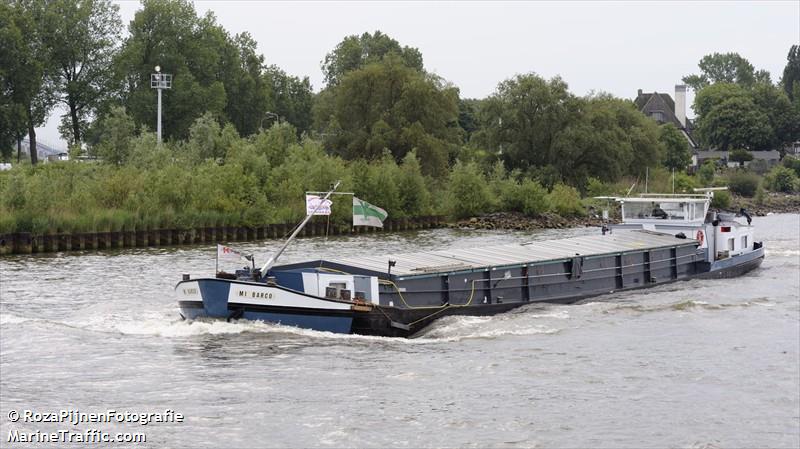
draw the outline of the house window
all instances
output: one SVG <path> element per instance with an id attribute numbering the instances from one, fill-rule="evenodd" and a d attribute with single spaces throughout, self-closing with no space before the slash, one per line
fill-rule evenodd
<path id="1" fill-rule="evenodd" d="M 656 112 L 651 112 L 650 117 L 659 122 L 663 122 L 664 121 L 664 117 L 663 113 L 659 111 L 654 111 Z"/>

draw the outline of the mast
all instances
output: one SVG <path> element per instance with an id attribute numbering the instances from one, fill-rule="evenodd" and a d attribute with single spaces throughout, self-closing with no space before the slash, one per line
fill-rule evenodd
<path id="1" fill-rule="evenodd" d="M 261 269 L 261 273 L 265 275 L 292 241 L 304 227 L 314 214 L 325 202 L 338 187 L 342 181 L 337 181 L 332 188 L 321 200 L 311 214 L 308 214 L 278 251 L 274 255 L 270 257 Z"/>

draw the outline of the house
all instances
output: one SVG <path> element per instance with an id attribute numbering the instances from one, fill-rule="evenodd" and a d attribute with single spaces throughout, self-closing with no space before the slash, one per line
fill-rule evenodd
<path id="1" fill-rule="evenodd" d="M 740 166 L 739 162 L 729 160 L 729 151 L 697 150 L 693 156 L 693 167 L 698 167 L 708 160 L 716 159 L 720 165 L 724 165 L 728 167 L 736 167 Z M 779 163 L 781 159 L 780 151 L 774 150 L 769 151 L 753 151 L 749 153 L 753 156 L 753 161 L 747 161 L 742 164 L 746 167 L 752 164 L 765 164 L 766 168 L 771 168 Z"/>
<path id="2" fill-rule="evenodd" d="M 644 114 L 653 119 L 660 124 L 671 123 L 675 125 L 683 134 L 686 138 L 692 150 L 696 150 L 699 146 L 693 136 L 694 126 L 693 122 L 686 117 L 686 85 L 675 85 L 675 101 L 669 94 L 653 92 L 654 93 L 644 93 L 640 88 L 634 102 L 637 108 Z"/>
<path id="3" fill-rule="evenodd" d="M 787 145 L 784 149 L 785 154 L 790 155 L 796 157 L 800 157 L 800 141 L 795 141 L 797 142 L 791 142 L 793 143 Z"/>

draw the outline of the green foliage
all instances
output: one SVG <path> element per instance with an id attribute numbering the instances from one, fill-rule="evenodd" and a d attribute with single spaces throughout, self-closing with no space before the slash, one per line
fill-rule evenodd
<path id="1" fill-rule="evenodd" d="M 319 95 L 315 113 L 318 129 L 323 130 L 325 146 L 330 152 L 341 155 L 350 160 L 360 158 L 375 160 L 383 157 L 384 149 L 388 149 L 398 162 L 410 151 L 416 150 L 424 175 L 443 177 L 447 172 L 449 157 L 461 139 L 458 128 L 452 125 L 456 122 L 458 113 L 457 89 L 444 83 L 441 79 L 407 66 L 398 55 L 391 53 L 379 61 L 348 72 L 335 84 Z"/>
<path id="2" fill-rule="evenodd" d="M 691 163 L 691 154 L 687 140 L 681 131 L 670 122 L 660 127 L 659 140 L 664 145 L 664 166 L 670 169 L 681 171 L 685 170 L 687 166 Z"/>
<path id="3" fill-rule="evenodd" d="M 552 148 L 552 143 L 558 133 L 564 129 L 576 112 L 577 105 L 573 95 L 569 93 L 567 84 L 558 76 L 548 81 L 534 73 L 517 76 L 502 82 L 498 85 L 496 92 L 484 101 L 481 110 L 482 133 L 479 143 L 494 151 L 501 153 L 507 167 L 514 169 L 518 168 L 524 170 L 532 166 L 542 166 L 554 163 L 557 157 Z"/>
<path id="4" fill-rule="evenodd" d="M 697 187 L 697 185 L 694 178 L 684 173 L 675 173 L 674 184 L 674 193 L 693 193 L 693 189 Z"/>
<path id="5" fill-rule="evenodd" d="M 694 108 L 698 116 L 696 120 L 697 134 L 703 144 L 725 151 L 732 147 L 752 150 L 765 149 L 769 146 L 772 133 L 767 114 L 757 107 L 749 93 L 743 87 L 733 84 L 715 84 L 705 88 L 696 95 Z"/>
<path id="6" fill-rule="evenodd" d="M 448 184 L 449 199 L 452 214 L 457 218 L 463 218 L 478 215 L 487 210 L 491 202 L 490 194 L 485 177 L 478 167 L 475 163 L 466 163 L 457 162 L 451 171 Z"/>
<path id="7" fill-rule="evenodd" d="M 562 216 L 580 216 L 586 213 L 581 203 L 579 193 L 575 188 L 562 184 L 557 184 L 547 196 L 547 200 L 549 204 L 550 210 Z"/>
<path id="8" fill-rule="evenodd" d="M 45 14 L 48 4 L 40 0 L 36 1 L 0 2 L 0 69 L 2 76 L 0 108 L 3 117 L 8 117 L 10 126 L 0 126 L 0 144 L 7 144 L 13 138 L 21 139 L 28 132 L 32 149 L 30 155 L 32 164 L 38 163 L 35 128 L 44 123 L 56 100 L 55 86 L 50 82 L 50 75 L 54 69 L 51 51 L 44 41 L 48 31 L 41 18 Z"/>
<path id="9" fill-rule="evenodd" d="M 614 192 L 612 186 L 603 182 L 596 178 L 591 177 L 587 180 L 586 189 L 586 197 L 606 196 L 611 196 Z"/>
<path id="10" fill-rule="evenodd" d="M 759 185 L 754 196 L 754 200 L 757 205 L 762 205 L 765 203 L 766 197 L 765 189 L 759 184 Z"/>
<path id="11" fill-rule="evenodd" d="M 800 177 L 800 159 L 790 156 L 786 156 L 782 161 L 782 165 L 788 168 L 793 170 L 798 177 Z"/>
<path id="12" fill-rule="evenodd" d="M 521 197 L 520 201 L 522 205 L 522 211 L 525 215 L 533 217 L 541 214 L 547 210 L 548 206 L 548 195 L 546 190 L 541 184 L 534 180 L 526 179 L 522 181 L 517 193 Z"/>
<path id="13" fill-rule="evenodd" d="M 759 187 L 760 181 L 760 177 L 756 174 L 745 171 L 737 171 L 728 176 L 728 187 L 730 191 L 741 196 L 752 197 L 755 195 Z"/>
<path id="14" fill-rule="evenodd" d="M 711 186 L 713 183 L 716 171 L 716 165 L 715 161 L 711 160 L 706 160 L 698 170 L 698 178 L 702 186 Z"/>
<path id="15" fill-rule="evenodd" d="M 658 139 L 658 126 L 636 110 L 632 103 L 604 95 L 576 98 L 568 92 L 566 83 L 557 77 L 548 81 L 534 74 L 526 74 L 502 82 L 495 93 L 482 103 L 481 113 L 483 121 L 481 131 L 474 136 L 472 141 L 498 152 L 508 167 L 523 170 L 537 177 L 547 186 L 563 180 L 582 189 L 588 176 L 612 182 L 629 173 L 638 173 L 647 167 L 655 165 L 661 156 L 662 146 Z"/>
<path id="16" fill-rule="evenodd" d="M 403 214 L 409 216 L 417 216 L 429 214 L 431 209 L 431 199 L 416 154 L 413 151 L 406 154 L 399 172 L 397 181 L 400 200 L 400 208 Z"/>
<path id="17" fill-rule="evenodd" d="M 362 68 L 367 65 L 381 61 L 390 54 L 398 56 L 404 65 L 418 71 L 423 71 L 422 56 L 418 49 L 405 46 L 401 47 L 397 41 L 379 31 L 375 31 L 373 34 L 365 33 L 360 36 L 352 35 L 345 37 L 332 52 L 328 53 L 323 61 L 322 68 L 326 84 L 330 86 L 338 84 L 345 74 Z"/>
<path id="18" fill-rule="evenodd" d="M 726 191 L 722 190 L 714 192 L 710 207 L 720 209 L 726 209 L 730 206 L 732 199 L 730 193 Z"/>
<path id="19" fill-rule="evenodd" d="M 790 193 L 796 190 L 800 190 L 800 181 L 796 173 L 791 169 L 780 165 L 775 167 L 765 176 L 764 181 L 767 188 L 774 192 L 783 192 Z"/>
<path id="20" fill-rule="evenodd" d="M 781 84 L 788 98 L 792 101 L 798 101 L 799 99 L 794 97 L 794 88 L 796 83 L 800 83 L 800 45 L 795 44 L 791 46 L 787 56 L 787 63 L 784 69 Z"/>
<path id="21" fill-rule="evenodd" d="M 123 164 L 127 162 L 131 151 L 131 143 L 134 137 L 135 131 L 135 125 L 133 119 L 127 115 L 124 107 L 114 107 L 108 115 L 104 117 L 99 128 L 100 132 L 99 137 L 99 142 L 93 149 L 95 154 L 109 163 L 116 164 Z"/>
<path id="22" fill-rule="evenodd" d="M 756 80 L 756 74 L 753 65 L 748 61 L 737 53 L 715 53 L 704 56 L 698 64 L 702 74 L 696 75 L 690 75 L 683 78 L 684 83 L 691 87 L 696 91 L 700 91 L 711 84 L 722 83 L 737 84 L 746 87 L 751 86 Z"/>
<path id="23" fill-rule="evenodd" d="M 112 60 L 118 48 L 122 27 L 118 6 L 107 0 L 55 0 L 48 3 L 41 20 L 43 24 L 43 42 L 48 49 L 53 68 L 49 78 L 59 93 L 58 98 L 68 113 L 63 116 L 60 128 L 62 135 L 72 144 L 80 144 L 86 131 L 89 119 L 96 113 L 99 106 L 115 88 L 112 72 Z"/>
<path id="24" fill-rule="evenodd" d="M 313 116 L 312 112 L 314 97 L 313 91 L 308 77 L 301 78 L 287 74 L 276 66 L 270 66 L 266 68 L 263 76 L 271 89 L 274 107 L 271 111 L 278 115 L 278 122 L 288 122 L 294 127 L 299 135 L 310 130 L 313 122 Z"/>

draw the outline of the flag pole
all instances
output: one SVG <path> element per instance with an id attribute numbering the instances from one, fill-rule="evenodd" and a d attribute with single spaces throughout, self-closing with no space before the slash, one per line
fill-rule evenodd
<path id="1" fill-rule="evenodd" d="M 276 254 L 270 257 L 261 269 L 261 274 L 266 274 L 290 243 L 299 233 L 313 216 L 322 206 L 339 186 L 342 181 L 337 181 L 332 188 L 318 204 L 316 208 L 309 214 L 305 218 L 297 227 L 280 249 L 276 253 Z"/>

